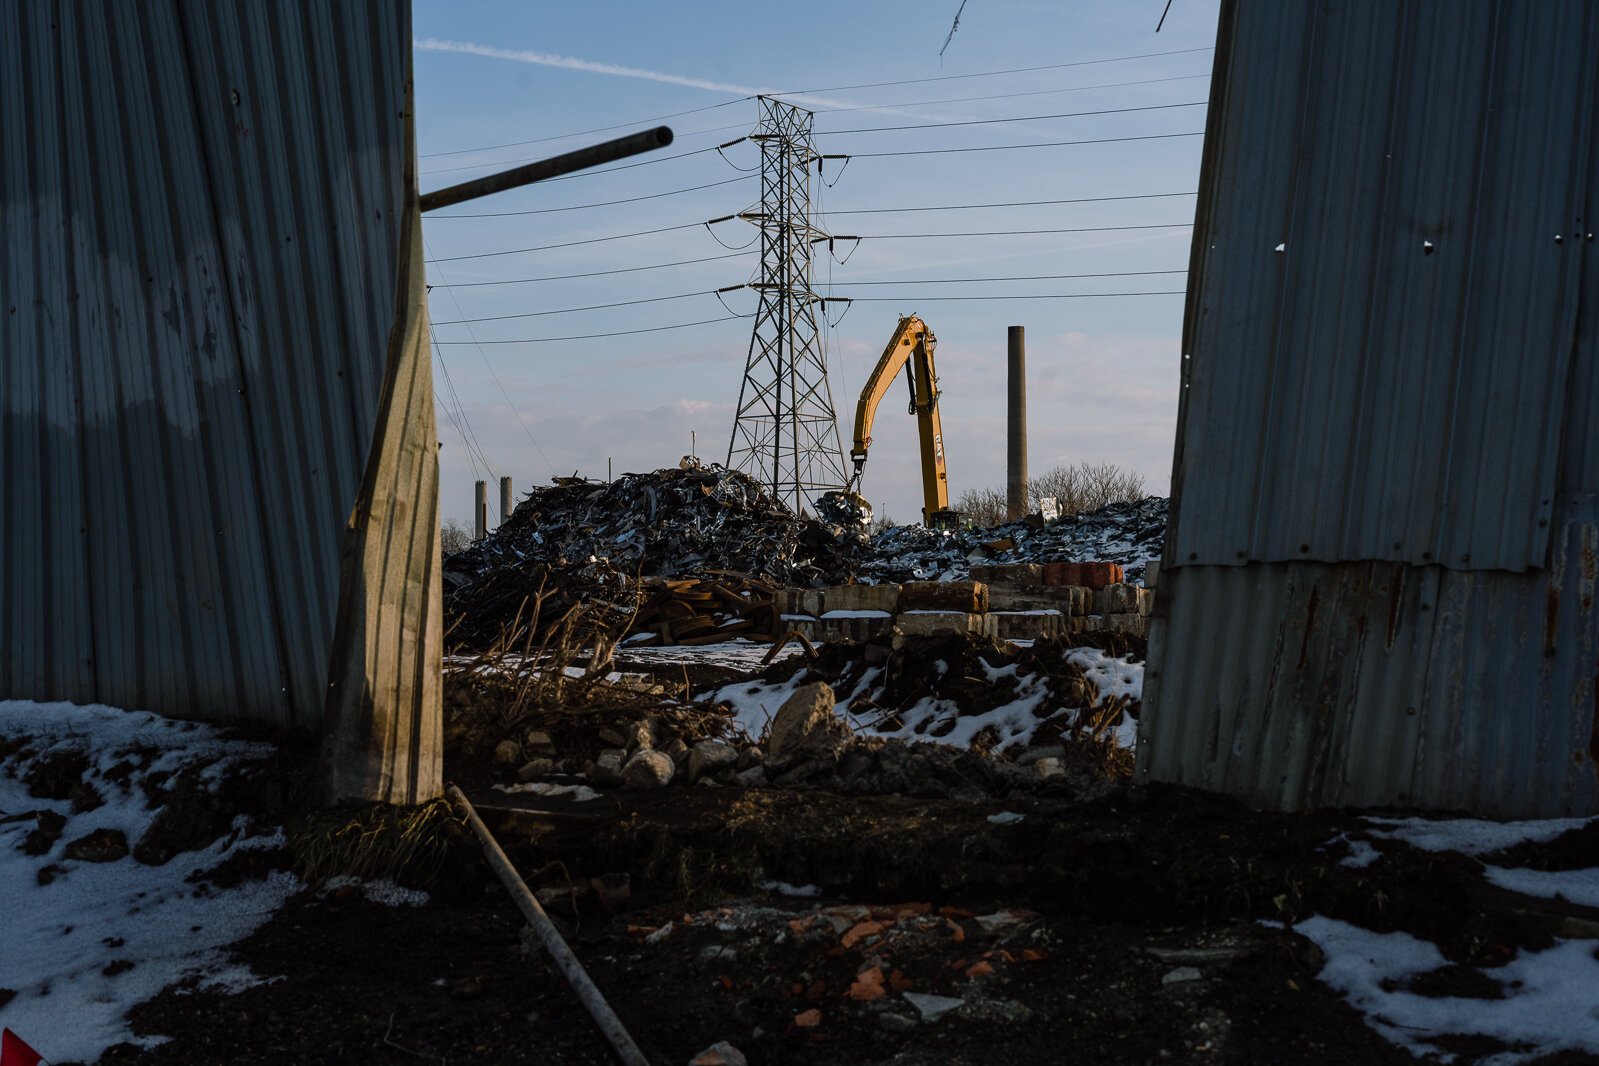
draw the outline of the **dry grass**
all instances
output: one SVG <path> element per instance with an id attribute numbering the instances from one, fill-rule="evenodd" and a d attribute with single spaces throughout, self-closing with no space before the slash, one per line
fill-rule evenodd
<path id="1" fill-rule="evenodd" d="M 463 822 L 442 798 L 410 809 L 387 805 L 345 806 L 314 812 L 289 833 L 289 848 L 294 868 L 309 884 L 321 884 L 333 877 L 346 876 L 367 880 L 390 880 L 409 887 L 427 889 L 434 885 L 445 870 L 450 853 L 468 833 Z"/>

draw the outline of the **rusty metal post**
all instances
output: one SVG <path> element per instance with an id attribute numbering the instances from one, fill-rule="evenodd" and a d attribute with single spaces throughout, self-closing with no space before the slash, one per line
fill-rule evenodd
<path id="1" fill-rule="evenodd" d="M 673 132 L 669 127 L 660 126 L 568 153 L 424 194 L 420 197 L 420 210 L 425 212 L 618 160 L 672 144 Z"/>
<path id="2" fill-rule="evenodd" d="M 486 538 L 487 532 L 487 497 L 486 480 L 477 480 L 474 484 L 474 541 L 480 541 Z"/>
<path id="3" fill-rule="evenodd" d="M 1008 326 L 1008 402 L 1007 501 L 1006 517 L 1009 522 L 1019 519 L 1028 514 L 1028 491 L 1025 356 L 1025 335 L 1023 325 Z"/>
<path id="4" fill-rule="evenodd" d="M 500 493 L 500 508 L 499 522 L 502 526 L 508 521 L 514 509 L 512 481 L 511 476 L 502 476 L 499 483 Z"/>

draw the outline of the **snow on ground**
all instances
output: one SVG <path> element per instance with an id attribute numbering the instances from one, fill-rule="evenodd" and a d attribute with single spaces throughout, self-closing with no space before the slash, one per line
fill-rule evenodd
<path id="1" fill-rule="evenodd" d="M 1375 838 L 1394 839 L 1428 852 L 1455 851 L 1467 855 L 1487 854 L 1520 844 L 1546 842 L 1568 831 L 1581 828 L 1592 819 L 1574 818 L 1503 822 L 1464 818 L 1435 820 L 1423 817 L 1393 818 L 1372 816 L 1365 819 L 1369 824 L 1383 828 L 1369 830 L 1368 835 Z"/>
<path id="2" fill-rule="evenodd" d="M 6 911 L 0 950 L 0 986 L 16 994 L 0 1007 L 0 1020 L 51 1061 L 95 1061 L 106 1047 L 125 1040 L 150 1045 L 160 1040 L 134 1038 L 125 1020 L 128 1008 L 180 980 L 243 986 L 255 978 L 224 961 L 223 948 L 255 930 L 301 885 L 287 873 L 223 890 L 187 881 L 241 850 L 279 845 L 281 836 L 242 837 L 249 827 L 236 823 L 232 834 L 202 851 L 182 853 L 162 866 L 145 866 L 129 856 L 103 863 L 66 859 L 65 847 L 99 829 L 122 831 L 131 847 L 155 819 L 142 786 L 154 774 L 205 766 L 204 779 L 213 783 L 242 762 L 266 756 L 268 745 L 222 740 L 213 728 L 99 706 L 0 701 L 0 743 L 27 739 L 0 767 L 0 896 Z M 34 798 L 21 778 L 45 756 L 80 751 L 90 764 L 83 778 L 105 801 L 96 809 L 75 813 L 70 801 Z M 35 826 L 35 811 L 53 812 L 67 818 L 61 837 L 41 855 L 26 855 L 20 845 Z M 131 773 L 121 780 L 120 764 L 132 764 Z"/>
<path id="3" fill-rule="evenodd" d="M 748 671 L 760 670 L 764 656 L 771 650 L 771 644 L 736 638 L 713 645 L 695 646 L 683 646 L 619 647 L 617 654 L 619 661 L 628 666 L 646 666 L 660 664 L 699 663 Z M 774 661 L 800 654 L 801 649 L 794 643 L 774 655 Z"/>
<path id="4" fill-rule="evenodd" d="M 985 669 L 989 683 L 1011 678 L 1017 682 L 1015 698 L 983 713 L 965 713 L 955 700 L 927 697 L 898 714 L 901 725 L 893 730 L 878 728 L 887 716 L 883 709 L 874 705 L 857 713 L 851 705 L 862 697 L 875 698 L 881 668 L 867 670 L 849 693 L 838 698 L 836 713 L 855 728 L 873 736 L 947 744 L 965 748 L 984 730 L 993 729 L 1000 739 L 996 751 L 1028 747 L 1038 726 L 1060 716 L 1077 714 L 1072 708 L 1052 706 L 1048 678 L 1040 674 L 1021 674 L 1015 663 Z M 698 699 L 730 705 L 736 724 L 754 738 L 759 738 L 785 701 L 802 685 L 805 671 L 800 671 L 784 682 L 741 681 L 701 694 Z M 1087 647 L 1072 650 L 1068 660 L 1082 669 L 1099 694 L 1097 706 L 1116 696 L 1141 699 L 1144 665 Z M 1136 744 L 1136 721 L 1124 714 L 1113 732 L 1119 746 L 1130 749 Z M 947 672 L 947 664 L 938 663 L 940 674 Z"/>
<path id="5" fill-rule="evenodd" d="M 1553 899 L 1558 897 L 1577 905 L 1599 908 L 1599 867 L 1577 870 L 1550 871 L 1521 868 L 1506 868 L 1489 865 L 1484 867 L 1484 877 L 1494 885 L 1524 895 Z"/>
<path id="6" fill-rule="evenodd" d="M 1492 1036 L 1519 1049 L 1480 1060 L 1490 1064 L 1518 1063 L 1563 1050 L 1599 1052 L 1599 963 L 1591 940 L 1556 940 L 1553 947 L 1537 952 L 1523 951 L 1503 966 L 1479 971 L 1499 983 L 1504 999 L 1424 996 L 1405 990 L 1410 980 L 1448 965 L 1437 946 L 1403 932 L 1375 933 L 1335 920 L 1316 915 L 1293 928 L 1316 943 L 1327 956 L 1319 980 L 1345 996 L 1386 1039 L 1419 1055 L 1442 1052 L 1438 1039 L 1450 1035 Z"/>

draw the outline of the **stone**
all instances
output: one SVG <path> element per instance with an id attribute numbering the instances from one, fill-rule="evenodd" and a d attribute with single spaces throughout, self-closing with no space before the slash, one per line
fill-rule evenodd
<path id="1" fill-rule="evenodd" d="M 700 1052 L 689 1062 L 688 1066 L 747 1066 L 747 1057 L 728 1041 L 719 1041 Z"/>
<path id="2" fill-rule="evenodd" d="M 531 730 L 525 734 L 523 743 L 525 748 L 539 750 L 548 750 L 552 751 L 555 747 L 552 737 L 547 731 Z"/>
<path id="3" fill-rule="evenodd" d="M 1093 608 L 1095 613 L 1105 615 L 1139 613 L 1139 587 L 1126 584 L 1110 584 L 1093 592 Z"/>
<path id="4" fill-rule="evenodd" d="M 669 784 L 675 773 L 674 763 L 669 756 L 649 748 L 638 750 L 624 765 L 621 774 L 624 784 L 629 788 L 641 790 L 660 788 Z"/>
<path id="5" fill-rule="evenodd" d="M 613 748 L 601 751 L 594 762 L 587 768 L 586 775 L 591 782 L 600 785 L 614 785 L 622 783 L 622 773 L 623 761 L 626 754 L 622 749 Z"/>
<path id="6" fill-rule="evenodd" d="M 739 758 L 737 750 L 725 742 L 714 740 L 704 740 L 694 745 L 688 756 L 688 775 L 691 782 L 709 774 L 713 774 L 723 769 L 736 766 Z"/>
<path id="7" fill-rule="evenodd" d="M 767 784 L 767 776 L 764 766 L 757 765 L 736 774 L 735 780 L 738 785 L 747 788 L 761 787 Z"/>
<path id="8" fill-rule="evenodd" d="M 1054 745 L 1043 745 L 1025 749 L 1017 755 L 1016 760 L 1021 765 L 1031 765 L 1045 758 L 1062 758 L 1065 754 L 1064 746 L 1056 744 Z"/>
<path id="9" fill-rule="evenodd" d="M 557 763 L 553 760 L 548 758 L 534 758 L 525 763 L 516 773 L 517 782 L 528 782 L 556 772 Z"/>
<path id="10" fill-rule="evenodd" d="M 761 765 L 764 759 L 763 754 L 757 746 L 750 745 L 739 749 L 738 753 L 737 770 L 742 772 Z"/>
<path id="11" fill-rule="evenodd" d="M 776 769 L 825 753 L 836 754 L 848 740 L 849 730 L 834 714 L 836 699 L 830 686 L 822 682 L 812 682 L 798 688 L 780 708 L 770 724 L 767 745 L 769 763 Z"/>
<path id="12" fill-rule="evenodd" d="M 494 760 L 496 764 L 506 766 L 514 766 L 522 762 L 522 750 L 515 740 L 504 740 L 497 744 L 494 751 Z"/>
<path id="13" fill-rule="evenodd" d="M 901 997 L 917 1010 L 922 1022 L 930 1023 L 935 1021 L 964 1005 L 964 1000 L 956 998 L 924 993 L 904 992 Z"/>
<path id="14" fill-rule="evenodd" d="M 1202 979 L 1202 973 L 1198 968 L 1191 966 L 1179 966 L 1166 973 L 1162 978 L 1162 986 L 1170 986 L 1195 982 Z"/>
<path id="15" fill-rule="evenodd" d="M 898 609 L 902 612 L 931 611 L 981 614 L 989 610 L 989 592 L 986 584 L 975 581 L 952 581 L 948 582 L 917 582 L 904 585 L 900 591 Z"/>
<path id="16" fill-rule="evenodd" d="M 125 834 L 119 830 L 102 828 L 66 845 L 63 854 L 63 858 L 92 863 L 103 863 L 116 861 L 128 855 L 129 848 Z"/>
<path id="17" fill-rule="evenodd" d="M 879 1015 L 879 1026 L 887 1032 L 898 1034 L 906 1034 L 915 1030 L 919 1024 L 916 1018 L 909 1015 L 890 1012 L 886 1012 Z"/>
<path id="18" fill-rule="evenodd" d="M 628 738 L 616 729 L 606 726 L 599 729 L 597 735 L 601 741 L 613 747 L 625 747 Z"/>
<path id="19" fill-rule="evenodd" d="M 1048 756 L 1037 760 L 1033 764 L 1033 768 L 1040 778 L 1046 779 L 1064 775 L 1065 771 L 1063 760 L 1058 757 Z"/>
<path id="20" fill-rule="evenodd" d="M 672 740 L 658 749 L 672 759 L 676 768 L 680 771 L 684 770 L 689 758 L 689 746 L 679 737 L 674 737 Z"/>
<path id="21" fill-rule="evenodd" d="M 653 722 L 649 720 L 643 720 L 632 724 L 628 729 L 626 746 L 629 752 L 644 750 L 652 750 L 655 745 Z"/>

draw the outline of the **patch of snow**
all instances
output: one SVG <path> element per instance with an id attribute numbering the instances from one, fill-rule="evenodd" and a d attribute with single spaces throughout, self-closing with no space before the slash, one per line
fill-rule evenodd
<path id="1" fill-rule="evenodd" d="M 1479 971 L 1500 983 L 1504 999 L 1423 996 L 1402 990 L 1407 980 L 1447 965 L 1437 946 L 1403 932 L 1377 933 L 1318 915 L 1296 925 L 1293 929 L 1318 944 L 1327 960 L 1318 978 L 1362 1012 L 1368 1025 L 1391 1042 L 1418 1055 L 1443 1053 L 1438 1038 L 1453 1035 L 1480 1035 L 1498 1039 L 1519 1049 L 1485 1058 L 1483 1063 L 1505 1066 L 1568 1050 L 1599 1054 L 1599 964 L 1590 941 L 1556 939 L 1554 946 L 1540 952 L 1523 951 L 1503 966 Z M 1385 991 L 1384 982 L 1395 982 L 1395 991 Z"/>
<path id="2" fill-rule="evenodd" d="M 564 784 L 549 782 L 534 781 L 507 785 L 498 783 L 493 786 L 495 790 L 509 794 L 532 794 L 547 798 L 566 797 L 576 802 L 581 802 L 599 799 L 601 794 L 588 786 L 581 784 Z"/>
<path id="3" fill-rule="evenodd" d="M 820 896 L 822 891 L 819 886 L 812 884 L 798 886 L 782 881 L 768 880 L 759 882 L 759 887 L 767 891 L 794 898 L 810 898 Z"/>
<path id="4" fill-rule="evenodd" d="M 872 610 L 828 610 L 821 615 L 822 620 L 833 619 L 857 619 L 866 618 L 879 619 L 892 617 L 891 612 Z"/>
<path id="5" fill-rule="evenodd" d="M 1583 906 L 1599 908 L 1599 868 L 1576 870 L 1550 871 L 1519 868 L 1506 868 L 1488 865 L 1482 870 L 1487 881 L 1499 887 L 1525 895 L 1547 898 L 1562 898 L 1571 903 Z"/>
<path id="6" fill-rule="evenodd" d="M 1009 825 L 1018 823 L 1024 820 L 1025 815 L 1017 812 L 1004 811 L 988 816 L 985 820 L 991 824 L 1000 825 Z"/>
<path id="7" fill-rule="evenodd" d="M 1134 700 L 1141 700 L 1144 674 L 1144 663 L 1131 661 L 1131 656 L 1117 658 L 1095 648 L 1081 647 L 1069 651 L 1067 661 L 1082 670 L 1099 694 L 1099 705 L 1116 696 L 1125 696 Z"/>
<path id="8" fill-rule="evenodd" d="M 405 888 L 388 879 L 366 881 L 352 876 L 338 876 L 328 879 L 323 886 L 324 891 L 334 891 L 345 888 L 358 888 L 367 900 L 377 904 L 394 907 L 403 906 L 424 906 L 431 900 L 428 892 Z"/>
<path id="9" fill-rule="evenodd" d="M 1572 830 L 1582 828 L 1593 819 L 1575 818 L 1501 822 L 1465 818 L 1437 819 L 1424 817 L 1392 818 L 1371 816 L 1364 819 L 1368 824 L 1385 828 L 1369 830 L 1369 836 L 1400 840 L 1422 850 L 1431 852 L 1454 851 L 1469 855 L 1487 854 L 1527 842 L 1546 842 Z"/>
<path id="10" fill-rule="evenodd" d="M 67 818 L 62 835 L 42 856 L 22 853 L 20 842 L 34 826 L 32 819 L 0 826 L 0 894 L 6 917 L 0 983 L 18 994 L 0 1009 L 0 1020 L 52 1061 L 95 1061 L 108 1046 L 124 1041 L 152 1047 L 160 1038 L 134 1036 L 125 1019 L 129 1009 L 178 981 L 215 982 L 236 989 L 254 980 L 245 968 L 227 963 L 223 949 L 257 929 L 302 884 L 285 872 L 225 889 L 188 881 L 242 850 L 281 846 L 282 834 L 245 837 L 250 827 L 242 817 L 229 835 L 201 851 L 181 853 L 162 866 L 146 866 L 129 857 L 103 864 L 65 859 L 65 845 L 100 829 L 122 831 L 131 848 L 155 819 L 159 809 L 148 809 L 143 783 L 152 773 L 205 768 L 202 780 L 213 784 L 243 761 L 266 757 L 270 744 L 223 740 L 212 727 L 96 705 L 0 701 L 0 736 L 27 738 L 27 744 L 0 767 L 0 810 L 8 815 L 47 810 Z M 32 798 L 21 779 L 40 758 L 69 751 L 82 752 L 90 766 L 83 778 L 105 801 L 93 810 L 74 814 L 69 802 Z M 121 782 L 106 775 L 121 763 L 134 768 Z M 38 876 L 48 866 L 55 879 L 40 885 Z M 110 975 L 112 963 L 129 963 L 133 968 Z"/>
<path id="11" fill-rule="evenodd" d="M 1344 841 L 1350 849 L 1349 854 L 1339 861 L 1339 867 L 1355 869 L 1367 868 L 1380 858 L 1381 854 L 1368 840 L 1357 838 L 1349 838 L 1341 833 L 1338 839 Z"/>

